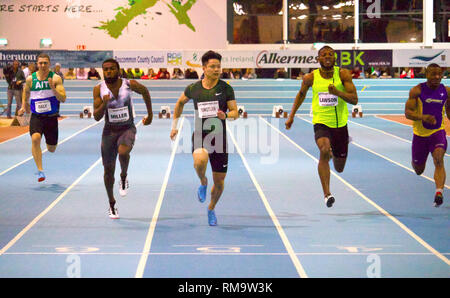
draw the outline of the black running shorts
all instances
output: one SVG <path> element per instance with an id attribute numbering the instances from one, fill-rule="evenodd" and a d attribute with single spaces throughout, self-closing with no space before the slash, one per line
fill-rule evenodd
<path id="1" fill-rule="evenodd" d="M 217 172 L 226 173 L 228 166 L 228 157 L 226 137 L 226 133 L 217 134 L 217 135 L 205 133 L 195 132 L 192 135 L 192 153 L 199 148 L 203 148 L 208 151 L 209 159 L 213 172 Z M 217 140 L 221 139 L 221 145 Z"/>
<path id="2" fill-rule="evenodd" d="M 341 158 L 346 158 L 348 153 L 348 148 L 349 138 L 347 124 L 343 127 L 337 128 L 331 128 L 323 124 L 315 124 L 314 127 L 315 138 L 316 142 L 319 138 L 325 137 L 330 140 L 331 147 L 334 157 Z"/>
<path id="3" fill-rule="evenodd" d="M 46 144 L 51 145 L 57 145 L 58 141 L 58 115 L 49 116 L 45 115 L 39 115 L 32 113 L 30 119 L 29 132 L 31 136 L 35 133 L 39 133 L 41 136 L 45 136 Z"/>

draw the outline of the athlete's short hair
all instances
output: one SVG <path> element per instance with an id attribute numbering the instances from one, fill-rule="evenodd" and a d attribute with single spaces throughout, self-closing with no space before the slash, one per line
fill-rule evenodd
<path id="1" fill-rule="evenodd" d="M 37 57 L 36 61 L 40 60 L 38 59 L 41 58 L 45 58 L 49 60 L 50 63 L 50 59 L 49 55 L 43 52 L 44 53 L 40 53 Z"/>
<path id="2" fill-rule="evenodd" d="M 432 68 L 437 68 L 442 69 L 438 64 L 434 63 L 433 63 L 429 65 L 428 65 L 426 69 L 426 71 L 427 71 Z"/>
<path id="3" fill-rule="evenodd" d="M 323 47 L 319 49 L 318 54 L 319 55 L 320 55 L 322 50 L 327 49 L 333 50 L 333 51 L 335 50 L 331 47 L 327 45 L 323 46 Z"/>
<path id="4" fill-rule="evenodd" d="M 203 54 L 202 59 L 201 57 L 202 63 L 202 65 L 206 65 L 209 60 L 212 59 L 216 59 L 220 61 L 221 61 L 222 57 L 220 54 L 211 50 Z"/>
<path id="5" fill-rule="evenodd" d="M 117 68 L 120 72 L 120 66 L 117 60 L 113 59 L 114 58 L 110 58 L 105 60 L 104 60 L 102 64 L 102 69 L 103 67 L 103 65 L 106 63 L 114 63 L 117 67 Z"/>

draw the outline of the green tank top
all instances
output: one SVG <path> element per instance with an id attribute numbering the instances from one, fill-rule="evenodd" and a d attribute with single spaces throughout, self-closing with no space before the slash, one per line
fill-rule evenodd
<path id="1" fill-rule="evenodd" d="M 320 74 L 320 70 L 316 69 L 313 73 L 314 77 L 313 86 L 312 84 L 313 97 L 312 102 L 313 124 L 323 124 L 331 128 L 337 128 L 345 126 L 347 124 L 348 116 L 348 110 L 347 103 L 341 98 L 331 94 L 328 91 L 328 85 L 333 84 L 339 90 L 345 92 L 345 89 L 339 76 L 340 68 L 335 65 L 334 70 L 333 77 L 329 79 L 324 79 Z"/>

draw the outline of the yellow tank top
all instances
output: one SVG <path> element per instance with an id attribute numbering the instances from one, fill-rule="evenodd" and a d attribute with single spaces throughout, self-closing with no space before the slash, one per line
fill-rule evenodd
<path id="1" fill-rule="evenodd" d="M 316 69 L 313 73 L 314 77 L 313 86 L 312 84 L 313 97 L 312 101 L 313 125 L 318 123 L 323 124 L 331 128 L 337 128 L 345 126 L 347 124 L 348 116 L 348 110 L 347 103 L 340 97 L 328 93 L 328 85 L 333 84 L 339 90 L 345 92 L 345 89 L 339 76 L 340 68 L 335 65 L 334 70 L 333 77 L 329 79 L 324 79 L 320 74 L 320 70 Z"/>

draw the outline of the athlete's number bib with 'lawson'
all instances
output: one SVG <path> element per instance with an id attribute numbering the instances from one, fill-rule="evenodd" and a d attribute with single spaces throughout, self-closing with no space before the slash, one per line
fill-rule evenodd
<path id="1" fill-rule="evenodd" d="M 338 96 L 326 92 L 322 92 L 318 94 L 319 96 L 319 105 L 322 106 L 337 106 L 338 104 Z"/>
<path id="2" fill-rule="evenodd" d="M 217 117 L 217 114 L 219 110 L 219 105 L 218 101 L 210 101 L 208 102 L 198 102 L 197 105 L 200 119 L 201 118 L 206 118 Z"/>
<path id="3" fill-rule="evenodd" d="M 36 113 L 45 113 L 51 111 L 51 104 L 49 100 L 43 100 L 41 101 L 36 101 L 35 104 L 35 109 Z"/>
<path id="4" fill-rule="evenodd" d="M 129 113 L 127 105 L 126 107 L 116 108 L 108 108 L 109 122 L 113 123 L 117 123 L 124 122 L 128 120 L 129 120 Z"/>

